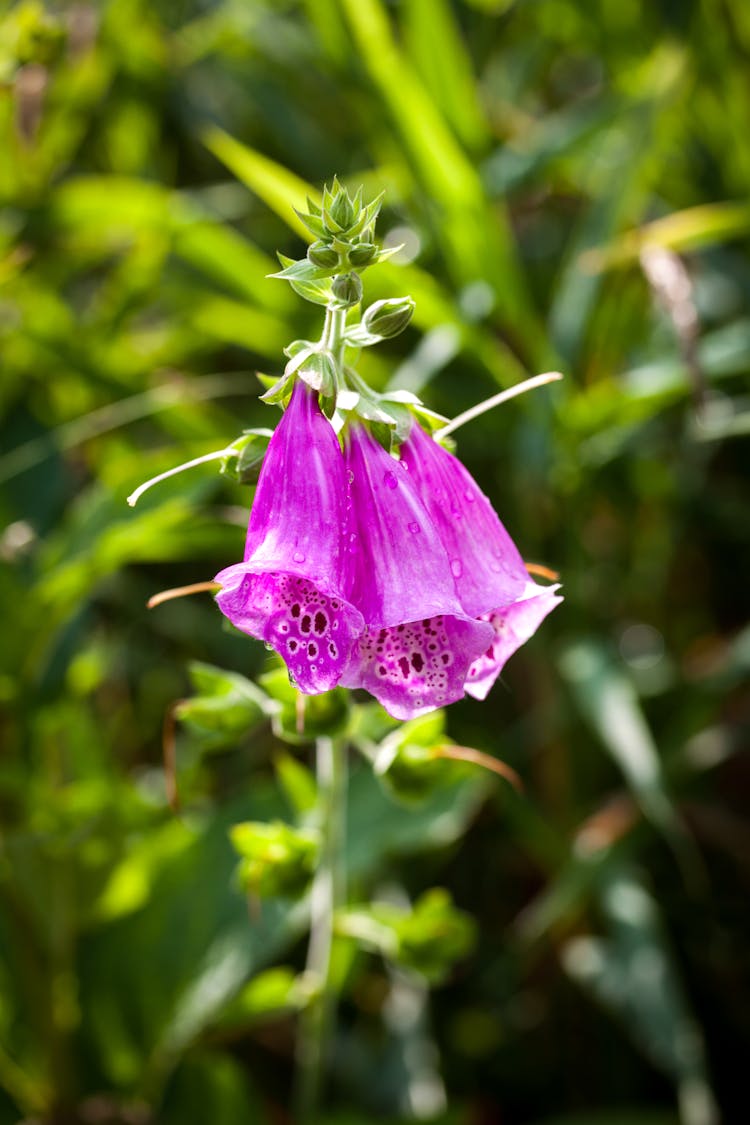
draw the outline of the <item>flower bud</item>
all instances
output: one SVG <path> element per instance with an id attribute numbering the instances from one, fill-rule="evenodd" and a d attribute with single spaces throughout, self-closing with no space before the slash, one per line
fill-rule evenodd
<path id="1" fill-rule="evenodd" d="M 346 307 L 350 307 L 357 304 L 361 300 L 363 291 L 362 281 L 356 273 L 350 273 L 337 276 L 334 280 L 332 286 L 332 291 L 334 296 L 340 303 Z"/>
<path id="2" fill-rule="evenodd" d="M 375 244 L 367 242 L 362 242 L 352 247 L 349 251 L 349 260 L 350 264 L 356 267 L 363 267 L 370 263 L 377 252 L 377 248 Z"/>
<path id="3" fill-rule="evenodd" d="M 406 328 L 411 319 L 416 304 L 411 297 L 402 297 L 383 300 L 376 302 L 365 311 L 362 323 L 367 331 L 382 338 L 393 338 Z"/>
<path id="4" fill-rule="evenodd" d="M 324 223 L 326 217 L 330 218 L 339 230 L 346 230 L 354 223 L 355 217 L 354 207 L 345 189 L 339 188 L 338 192 L 333 199 L 324 216 Z"/>
<path id="5" fill-rule="evenodd" d="M 338 265 L 339 259 L 338 253 L 332 248 L 321 241 L 317 241 L 309 246 L 307 252 L 307 258 L 315 267 L 326 269 L 334 268 Z"/>

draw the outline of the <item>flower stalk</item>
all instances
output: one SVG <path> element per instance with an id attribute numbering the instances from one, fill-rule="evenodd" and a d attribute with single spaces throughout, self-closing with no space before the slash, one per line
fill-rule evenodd
<path id="1" fill-rule="evenodd" d="M 313 1120 L 319 1101 L 328 1055 L 336 1000 L 332 969 L 333 944 L 336 915 L 344 906 L 346 893 L 345 858 L 347 775 L 346 744 L 341 740 L 321 736 L 316 742 L 316 775 L 318 791 L 321 848 L 310 896 L 310 933 L 306 969 L 311 996 L 301 1015 L 297 1046 L 296 1107 L 295 1120 L 305 1125 Z"/>

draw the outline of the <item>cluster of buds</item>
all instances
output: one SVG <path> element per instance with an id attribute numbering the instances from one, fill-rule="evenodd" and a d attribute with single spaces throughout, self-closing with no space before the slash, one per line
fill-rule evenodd
<path id="1" fill-rule="evenodd" d="M 307 260 L 315 269 L 324 271 L 333 277 L 332 294 L 343 308 L 353 307 L 361 301 L 363 291 L 360 272 L 383 257 L 374 240 L 374 226 L 382 201 L 382 195 L 363 207 L 361 186 L 352 200 L 347 190 L 334 180 L 333 185 L 324 189 L 323 199 L 320 207 L 308 200 L 308 213 L 298 212 L 298 216 L 316 238 L 307 250 Z"/>
<path id="2" fill-rule="evenodd" d="M 295 260 L 279 254 L 282 269 L 270 276 L 288 281 L 299 296 L 327 308 L 326 324 L 320 341 L 295 340 L 285 349 L 289 362 L 281 379 L 272 380 L 264 397 L 266 401 L 287 405 L 296 380 L 303 381 L 320 394 L 324 410 L 331 418 L 342 401 L 371 421 L 403 430 L 403 411 L 376 406 L 382 397 L 363 385 L 362 380 L 346 361 L 348 349 L 360 349 L 396 336 L 408 326 L 414 310 L 414 301 L 408 296 L 378 301 L 362 311 L 361 318 L 357 321 L 356 310 L 363 298 L 362 272 L 369 266 L 382 261 L 397 251 L 397 247 L 384 249 L 375 242 L 374 226 L 382 201 L 382 195 L 367 204 L 362 203 L 362 188 L 353 196 L 335 179 L 332 186 L 325 188 L 320 206 L 308 199 L 306 212 L 296 212 L 315 239 L 303 259 Z"/>

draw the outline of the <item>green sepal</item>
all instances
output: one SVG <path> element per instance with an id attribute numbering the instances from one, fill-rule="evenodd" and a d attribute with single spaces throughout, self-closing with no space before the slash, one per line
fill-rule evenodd
<path id="1" fill-rule="evenodd" d="M 294 828 L 282 821 L 268 822 L 243 822 L 233 826 L 230 832 L 231 843 L 242 858 L 237 873 L 243 889 L 263 897 L 279 897 L 298 898 L 304 893 L 312 877 L 319 852 L 319 836 L 314 830 Z"/>
<path id="2" fill-rule="evenodd" d="M 303 281 L 290 280 L 290 284 L 295 293 L 296 293 L 304 299 L 316 304 L 323 306 L 327 306 L 332 300 L 331 284 L 331 278 Z"/>
<path id="3" fill-rule="evenodd" d="M 466 765 L 438 757 L 435 750 L 446 742 L 444 711 L 437 711 L 404 723 L 384 739 L 375 755 L 374 771 L 387 793 L 398 801 L 407 804 L 420 803 L 430 797 L 436 790 L 455 783 L 459 777 L 468 774 L 469 769 Z"/>
<path id="4" fill-rule="evenodd" d="M 201 662 L 193 662 L 189 667 L 190 678 L 195 694 L 179 702 L 175 708 L 175 717 L 187 727 L 203 738 L 210 747 L 216 749 L 236 743 L 237 739 L 265 721 L 275 708 L 268 696 L 251 681 L 241 675 Z"/>
<path id="5" fill-rule="evenodd" d="M 476 925 L 470 916 L 455 906 L 449 893 L 442 888 L 433 888 L 423 893 L 410 910 L 388 903 L 373 903 L 360 908 L 341 911 L 336 918 L 336 932 L 344 936 L 351 936 L 402 968 L 418 973 L 431 984 L 440 984 L 447 978 L 456 962 L 468 954 L 476 943 Z"/>
<path id="6" fill-rule="evenodd" d="M 312 213 L 305 213 L 295 208 L 295 213 L 298 217 L 308 229 L 314 235 L 319 239 L 324 239 L 326 234 L 325 228 L 320 217 Z"/>
<path id="7" fill-rule="evenodd" d="M 246 429 L 228 448 L 220 463 L 220 472 L 237 483 L 248 484 L 256 483 L 273 431 L 265 428 Z"/>
<path id="8" fill-rule="evenodd" d="M 336 365 L 330 353 L 324 351 L 317 352 L 305 359 L 304 363 L 298 368 L 298 377 L 314 390 L 326 397 L 335 397 L 337 388 L 337 372 Z"/>
<path id="9" fill-rule="evenodd" d="M 277 254 L 284 268 L 282 270 L 266 275 L 269 279 L 280 279 L 294 281 L 308 281 L 331 277 L 335 270 L 316 266 L 306 258 L 298 260 L 288 259 L 285 255 Z"/>
<path id="10" fill-rule="evenodd" d="M 269 388 L 260 396 L 260 400 L 268 404 L 286 406 L 291 396 L 294 385 L 296 373 L 296 369 L 286 373 L 275 380 Z"/>
<path id="11" fill-rule="evenodd" d="M 272 721 L 274 732 L 280 740 L 291 745 L 305 745 L 321 736 L 335 737 L 346 732 L 350 726 L 351 706 L 350 693 L 340 687 L 318 695 L 301 697 L 294 685 L 290 681 L 286 667 L 280 663 L 258 677 L 262 688 L 277 705 Z"/>
<path id="12" fill-rule="evenodd" d="M 285 354 L 289 359 L 293 359 L 303 351 L 307 350 L 308 354 L 312 352 L 316 346 L 314 342 L 302 339 L 298 339 L 293 341 L 283 349 Z"/>
<path id="13" fill-rule="evenodd" d="M 449 419 L 430 409 L 420 402 L 411 404 L 410 409 L 420 423 L 428 432 L 433 433 L 439 430 L 443 427 L 448 424 Z M 451 438 L 443 439 L 440 444 L 448 448 L 448 444 L 451 440 Z M 450 447 L 453 448 L 453 442 Z"/>

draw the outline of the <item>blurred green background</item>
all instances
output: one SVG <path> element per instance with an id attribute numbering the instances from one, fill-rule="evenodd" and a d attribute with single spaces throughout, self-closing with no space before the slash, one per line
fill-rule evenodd
<path id="1" fill-rule="evenodd" d="M 459 452 L 493 500 L 526 558 L 561 571 L 566 601 L 511 663 L 487 703 L 461 702 L 447 716 L 452 738 L 506 759 L 526 781 L 522 798 L 494 779 L 409 809 L 391 801 L 364 766 L 353 773 L 349 846 L 353 892 L 414 896 L 438 882 L 478 921 L 478 945 L 435 992 L 360 953 L 347 964 L 324 1119 L 343 1123 L 421 1118 L 460 1125 L 710 1125 L 747 1121 L 746 1061 L 750 1038 L 750 875 L 748 724 L 748 434 L 750 430 L 750 7 L 742 0 L 116 0 L 65 4 L 27 0 L 0 8 L 0 464 L 2 641 L 0 653 L 0 1122 L 223 1124 L 286 1121 L 295 1022 L 288 984 L 305 959 L 301 914 L 280 900 L 250 910 L 237 885 L 227 828 L 242 817 L 283 815 L 269 730 L 217 739 L 177 730 L 181 817 L 170 810 L 162 764 L 162 721 L 170 703 L 190 693 L 188 666 L 197 660 L 252 677 L 267 663 L 264 648 L 228 631 L 207 595 L 145 609 L 154 591 L 206 579 L 240 555 L 251 492 L 203 467 L 154 489 L 131 511 L 124 497 L 146 477 L 230 442 L 243 426 L 275 424 L 253 373 L 281 371 L 285 343 L 317 331 L 320 313 L 267 275 L 277 249 L 301 257 L 301 233 L 290 207 L 337 172 L 349 186 L 387 192 L 379 234 L 405 250 L 364 277 L 367 299 L 411 293 L 418 308 L 409 332 L 361 360 L 372 384 L 407 386 L 448 416 L 531 373 L 558 366 L 566 380 L 485 416 L 457 434 Z"/>

